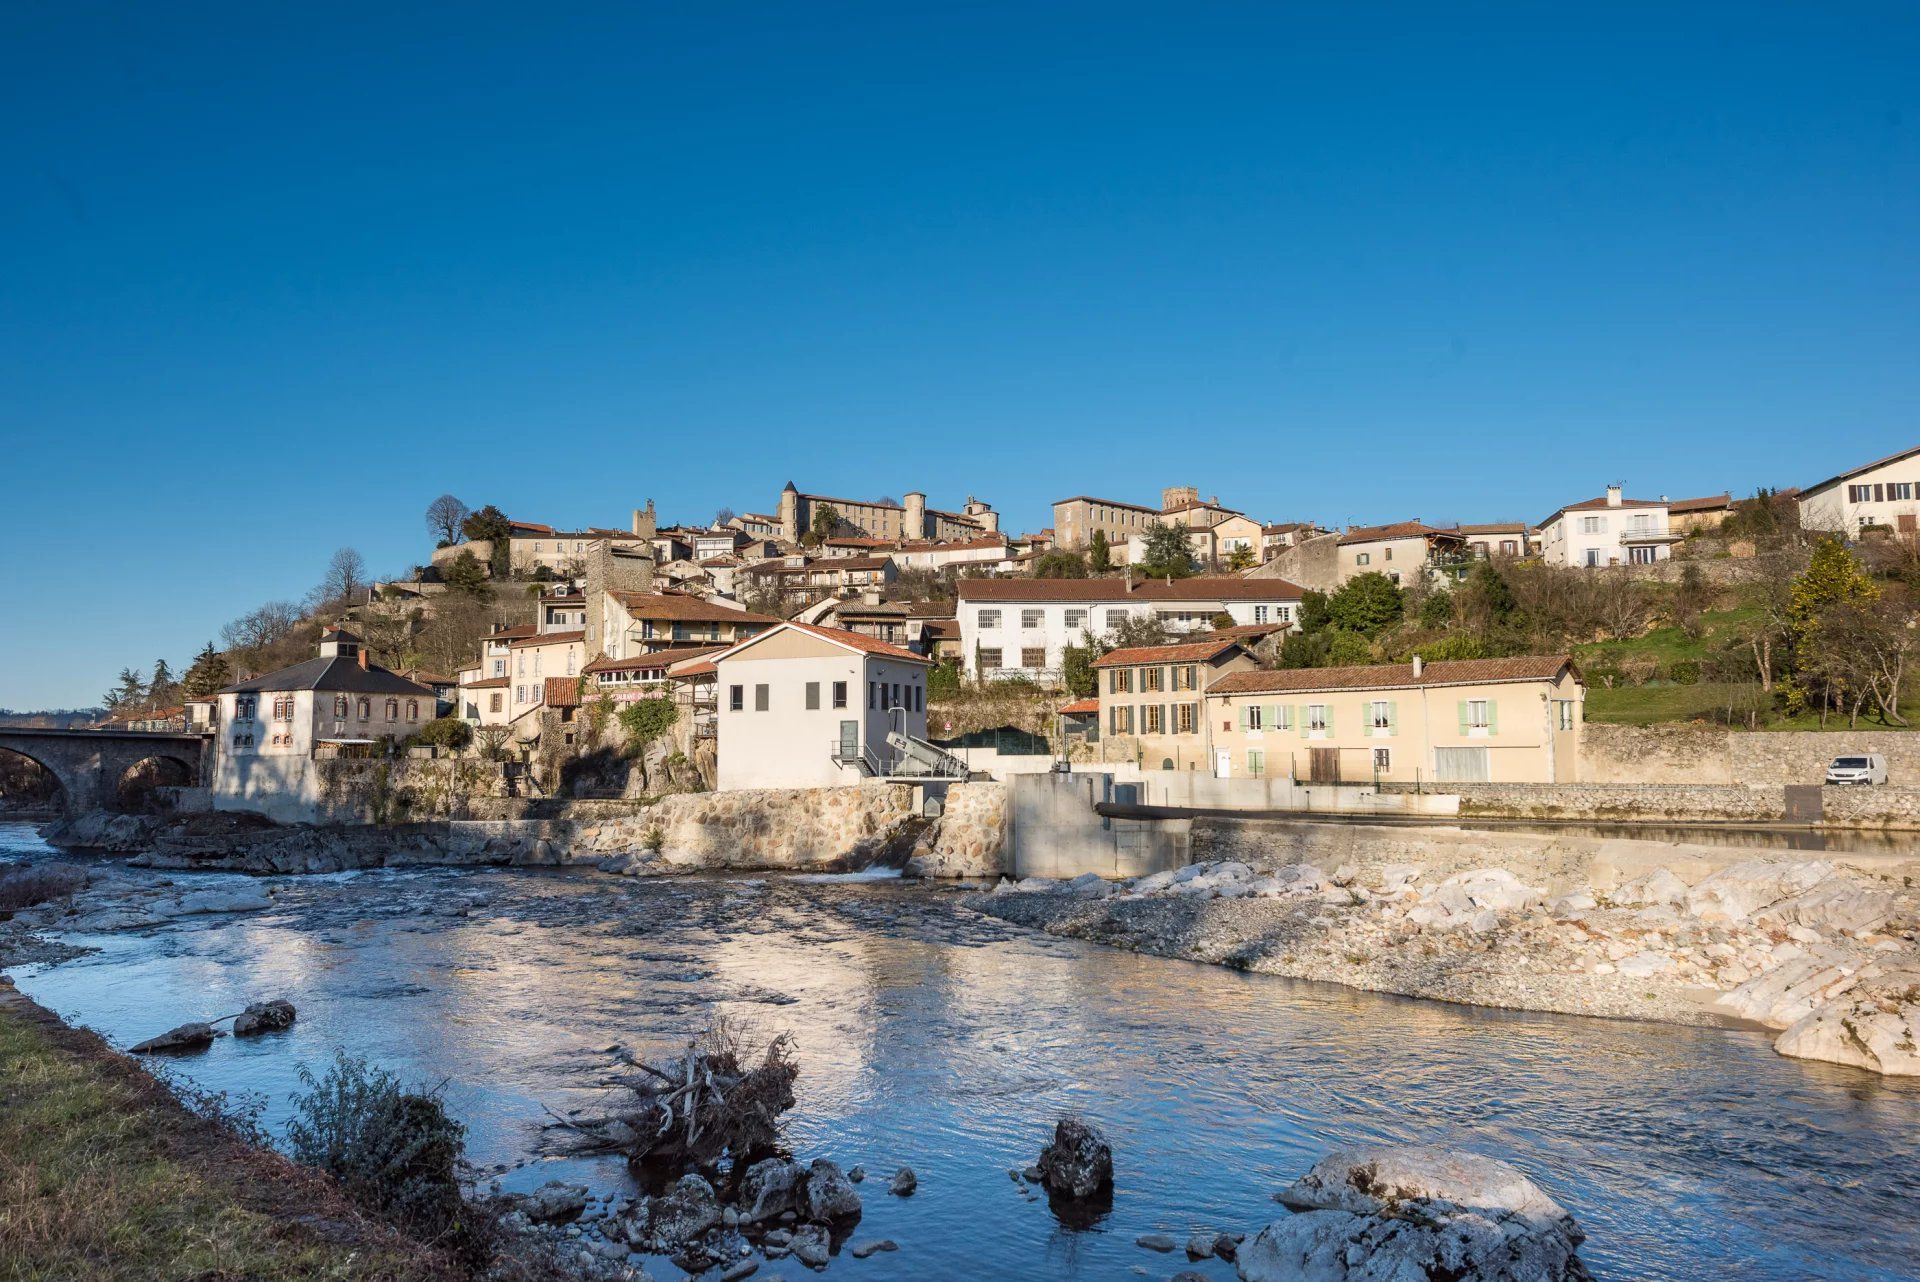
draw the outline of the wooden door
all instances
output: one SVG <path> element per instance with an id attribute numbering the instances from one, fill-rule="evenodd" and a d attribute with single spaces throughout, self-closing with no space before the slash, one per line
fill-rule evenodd
<path id="1" fill-rule="evenodd" d="M 1310 783 L 1340 783 L 1339 749 L 1316 747 L 1310 749 Z"/>

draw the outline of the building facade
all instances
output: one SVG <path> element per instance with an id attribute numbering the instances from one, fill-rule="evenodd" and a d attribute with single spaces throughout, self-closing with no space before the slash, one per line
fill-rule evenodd
<path id="1" fill-rule="evenodd" d="M 780 537 L 796 542 L 812 530 L 822 508 L 831 508 L 835 519 L 834 529 L 826 533 L 850 534 L 893 541 L 964 539 L 998 531 L 998 515 L 990 505 L 970 495 L 960 513 L 929 508 L 924 492 L 908 491 L 900 503 L 889 499 L 863 501 L 799 492 L 790 481 L 781 493 L 778 512 Z"/>
<path id="2" fill-rule="evenodd" d="M 1920 446 L 1847 471 L 1803 489 L 1799 496 L 1801 527 L 1855 539 L 1863 529 L 1883 528 L 1908 537 L 1920 532 Z"/>
<path id="3" fill-rule="evenodd" d="M 1562 507 L 1540 524 L 1541 555 L 1546 564 L 1592 568 L 1631 565 L 1648 565 L 1671 558 L 1671 546 L 1682 538 L 1670 528 L 1667 499 L 1641 500 L 1624 498 L 1621 485 L 1610 485 L 1603 496 Z"/>
<path id="4" fill-rule="evenodd" d="M 1095 661 L 1099 726 L 1104 741 L 1113 752 L 1131 753 L 1142 768 L 1209 770 L 1211 761 L 1204 695 L 1219 678 L 1233 672 L 1259 670 L 1255 658 L 1234 640 L 1211 639 L 1176 645 L 1126 648 L 1108 652 Z"/>
<path id="5" fill-rule="evenodd" d="M 723 789 L 830 786 L 853 783 L 882 772 L 891 752 L 887 737 L 895 731 L 919 740 L 926 739 L 926 677 L 930 661 L 907 650 L 857 634 L 796 623 L 784 623 L 713 656 L 717 735 L 717 787 Z"/>
<path id="6" fill-rule="evenodd" d="M 1219 777 L 1288 777 L 1300 782 L 1430 784 L 1488 782 L 1577 783 L 1585 690 L 1565 655 L 1516 658 L 1232 673 L 1215 682 L 1206 695 L 1215 773 Z"/>
<path id="7" fill-rule="evenodd" d="M 1377 526 L 1352 528 L 1337 540 L 1337 583 L 1343 583 L 1359 574 L 1379 572 L 1398 584 L 1410 585 L 1423 576 L 1446 576 L 1464 554 L 1467 539 L 1459 529 L 1431 526 L 1416 520 Z"/>

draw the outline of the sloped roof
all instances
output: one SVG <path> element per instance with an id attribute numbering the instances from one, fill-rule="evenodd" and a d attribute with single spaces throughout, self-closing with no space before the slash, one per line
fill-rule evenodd
<path id="1" fill-rule="evenodd" d="M 1434 662 L 1425 665 L 1422 674 L 1416 679 L 1410 663 L 1229 673 L 1213 682 L 1206 693 L 1330 692 L 1356 690 L 1487 684 L 1529 680 L 1555 680 L 1571 663 L 1565 655 Z"/>
<path id="2" fill-rule="evenodd" d="M 577 677 L 558 676 L 544 678 L 543 701 L 547 706 L 558 707 L 578 707 L 581 703 L 579 681 Z"/>
<path id="3" fill-rule="evenodd" d="M 961 601 L 1057 602 L 1090 602 L 1232 600 L 1298 601 L 1304 592 L 1299 586 L 1278 578 L 1253 579 L 1230 575 L 1207 575 L 1167 581 L 1159 579 L 1138 580 L 1130 591 L 1123 578 L 1065 579 L 1020 578 L 998 579 L 962 579 L 956 587 Z"/>
<path id="4" fill-rule="evenodd" d="M 390 694 L 434 698 L 433 691 L 378 665 L 362 668 L 355 658 L 322 656 L 222 688 L 221 693 L 283 692 L 305 690 L 360 694 Z"/>
<path id="5" fill-rule="evenodd" d="M 1568 512 L 1606 510 L 1616 508 L 1632 508 L 1665 507 L 1670 506 L 1666 500 L 1644 500 L 1623 498 L 1616 504 L 1610 503 L 1604 495 L 1599 497 L 1566 505 L 1551 514 L 1538 524 L 1543 529 L 1562 515 Z"/>
<path id="6" fill-rule="evenodd" d="M 1159 516 L 1159 509 L 1146 505 L 1086 495 L 1076 495 L 1053 501 L 1053 506 L 1076 502 L 1085 502 L 1132 510 Z"/>
<path id="7" fill-rule="evenodd" d="M 1418 537 L 1439 536 L 1459 537 L 1459 529 L 1438 527 L 1414 520 L 1368 527 L 1358 527 L 1351 529 L 1339 539 L 1339 545 L 1406 539 Z"/>
<path id="8" fill-rule="evenodd" d="M 1915 446 L 1842 472 L 1812 485 L 1804 487 L 1799 493 L 1810 493 L 1847 480 L 1861 474 L 1893 463 L 1902 461 L 1920 453 L 1920 446 Z"/>
<path id="9" fill-rule="evenodd" d="M 589 674 L 604 672 L 629 671 L 669 667 L 677 663 L 716 654 L 728 646 L 710 646 L 667 647 L 645 654 L 619 659 L 603 657 L 584 666 L 583 672 Z"/>
<path id="10" fill-rule="evenodd" d="M 1230 639 L 1213 639 L 1209 640 L 1157 646 L 1131 647 L 1113 650 L 1103 655 L 1092 664 L 1096 668 L 1103 668 L 1166 663 L 1184 663 L 1210 661 L 1240 647 L 1237 641 Z"/>
<path id="11" fill-rule="evenodd" d="M 789 629 L 810 635 L 860 653 L 923 665 L 931 666 L 930 660 L 909 650 L 859 633 L 789 620 L 778 627 L 741 642 L 714 656 L 712 663 L 724 661 L 783 630 Z"/>
<path id="12" fill-rule="evenodd" d="M 1059 715 L 1077 715 L 1098 714 L 1100 707 L 1098 697 L 1093 697 L 1074 701 L 1063 706 L 1058 709 Z"/>
<path id="13" fill-rule="evenodd" d="M 1668 505 L 1671 514 L 1682 514 L 1713 511 L 1732 508 L 1731 492 L 1717 495 L 1671 501 Z"/>
<path id="14" fill-rule="evenodd" d="M 515 639 L 509 643 L 509 648 L 529 648 L 552 644 L 575 643 L 583 641 L 585 636 L 584 630 L 541 633 L 528 637 Z"/>
<path id="15" fill-rule="evenodd" d="M 762 623 L 771 625 L 780 621 L 770 617 L 711 603 L 696 597 L 671 593 L 641 593 L 615 590 L 608 593 L 637 618 L 701 622 Z"/>

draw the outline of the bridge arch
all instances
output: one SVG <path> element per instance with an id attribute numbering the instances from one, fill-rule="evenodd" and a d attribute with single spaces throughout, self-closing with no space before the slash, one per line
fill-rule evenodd
<path id="1" fill-rule="evenodd" d="M 202 780 L 207 741 L 202 735 L 147 732 L 8 728 L 0 731 L 0 748 L 31 759 L 53 774 L 61 786 L 64 811 L 70 815 L 115 807 L 121 781 L 129 770 L 148 759 L 163 758 L 173 764 L 163 767 L 171 777 Z"/>
<path id="2" fill-rule="evenodd" d="M 66 808 L 64 782 L 56 771 L 30 753 L 13 747 L 0 747 L 0 804 L 8 804 L 18 809 Z"/>

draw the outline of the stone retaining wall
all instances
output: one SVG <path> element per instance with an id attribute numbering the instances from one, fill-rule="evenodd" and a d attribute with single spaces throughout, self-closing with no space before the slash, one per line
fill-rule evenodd
<path id="1" fill-rule="evenodd" d="M 1893 783 L 1920 785 L 1920 732 L 1891 730 L 1755 732 L 1692 724 L 1629 726 L 1588 722 L 1583 728 L 1579 778 L 1585 784 L 1736 785 L 1759 788 L 1819 783 L 1831 758 L 1850 753 L 1868 752 L 1886 755 Z"/>
<path id="2" fill-rule="evenodd" d="M 1584 783 L 1576 784 L 1450 784 L 1445 787 L 1459 795 L 1462 816 L 1607 821 L 1631 820 L 1777 822 L 1785 819 L 1785 795 L 1781 788 L 1760 789 L 1727 785 L 1693 785 Z"/>
<path id="3" fill-rule="evenodd" d="M 994 877 L 1005 871 L 1007 784 L 998 782 L 954 783 L 946 794 L 943 813 L 936 828 L 916 847 L 909 869 L 916 875 L 930 877 Z"/>

